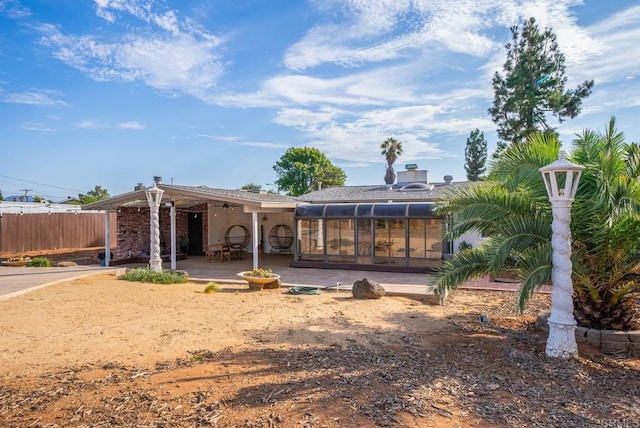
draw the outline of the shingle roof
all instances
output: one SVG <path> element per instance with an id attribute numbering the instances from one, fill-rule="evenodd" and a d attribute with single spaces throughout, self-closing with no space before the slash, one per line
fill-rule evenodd
<path id="1" fill-rule="evenodd" d="M 372 185 L 354 186 L 332 187 L 308 193 L 297 198 L 302 201 L 313 203 L 348 202 L 376 202 L 399 201 L 433 201 L 441 198 L 444 192 L 455 187 L 470 185 L 470 182 L 458 182 L 449 184 L 441 183 L 432 183 L 432 188 L 409 188 L 397 186 L 388 187 L 383 185 Z"/>
<path id="2" fill-rule="evenodd" d="M 263 202 L 294 202 L 298 199 L 286 195 L 282 195 L 274 193 L 269 193 L 263 191 L 259 192 L 247 190 L 238 190 L 230 189 L 212 188 L 205 186 L 197 186 L 169 185 L 162 184 L 158 187 L 165 189 L 169 188 L 178 190 L 182 189 L 187 191 L 203 193 L 212 196 L 216 196 L 244 201 Z"/>

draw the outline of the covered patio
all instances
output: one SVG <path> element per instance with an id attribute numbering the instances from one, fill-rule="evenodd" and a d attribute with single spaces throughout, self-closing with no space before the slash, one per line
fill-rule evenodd
<path id="1" fill-rule="evenodd" d="M 275 228 L 293 227 L 293 213 L 298 201 L 288 196 L 261 191 L 218 189 L 201 186 L 164 185 L 160 177 L 154 177 L 153 186 L 148 188 L 140 183 L 130 192 L 85 205 L 83 210 L 104 210 L 106 231 L 104 265 L 129 263 L 151 258 L 154 244 L 159 245 L 162 260 L 168 260 L 170 269 L 176 269 L 178 259 L 187 256 L 202 256 L 222 245 L 233 244 L 243 254 L 250 255 L 251 265 L 257 268 L 260 264 L 259 255 L 273 250 L 264 236 Z M 110 242 L 110 232 L 115 226 L 117 242 Z M 115 225 L 111 224 L 109 213 L 117 213 Z M 148 196 L 152 193 L 157 200 L 153 202 Z"/>

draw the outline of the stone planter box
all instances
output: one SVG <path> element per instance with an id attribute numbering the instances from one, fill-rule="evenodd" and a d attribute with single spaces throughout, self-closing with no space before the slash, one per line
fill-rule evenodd
<path id="1" fill-rule="evenodd" d="M 576 327 L 575 335 L 577 343 L 586 343 L 600 349 L 602 353 L 614 355 L 640 356 L 640 331 L 636 330 L 632 331 L 620 331 L 593 329 L 582 327 Z M 549 310 L 539 313 L 536 322 L 537 329 L 548 332 L 548 327 L 547 320 L 550 314 Z"/>

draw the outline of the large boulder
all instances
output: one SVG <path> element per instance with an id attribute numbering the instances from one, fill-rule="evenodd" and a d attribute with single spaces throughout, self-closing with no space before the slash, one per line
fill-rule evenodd
<path id="1" fill-rule="evenodd" d="M 364 278 L 361 280 L 355 281 L 352 289 L 353 297 L 360 299 L 380 299 L 386 293 L 384 288 L 379 284 L 375 281 L 368 278 Z"/>

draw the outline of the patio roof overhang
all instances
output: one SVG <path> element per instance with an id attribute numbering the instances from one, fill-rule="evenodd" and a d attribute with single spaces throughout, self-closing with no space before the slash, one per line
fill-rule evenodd
<path id="1" fill-rule="evenodd" d="M 293 211 L 300 202 L 288 196 L 261 192 L 209 188 L 202 186 L 197 187 L 191 186 L 181 186 L 158 184 L 158 188 L 164 191 L 162 203 L 174 202 L 176 208 L 187 209 L 206 203 L 214 205 L 221 205 L 226 203 L 232 206 L 241 206 L 246 213 L 257 212 L 274 212 Z M 97 210 L 114 211 L 119 208 L 128 207 L 135 208 L 148 206 L 146 194 L 146 189 L 141 189 L 115 196 L 99 201 L 83 205 L 82 210 Z"/>

